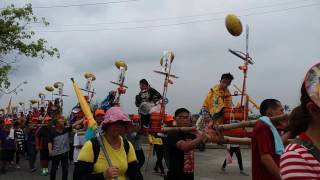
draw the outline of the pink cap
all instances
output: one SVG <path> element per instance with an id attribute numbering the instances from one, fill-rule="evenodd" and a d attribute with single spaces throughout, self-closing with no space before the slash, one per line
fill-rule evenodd
<path id="1" fill-rule="evenodd" d="M 121 110 L 120 107 L 113 107 L 109 109 L 106 113 L 104 117 L 104 119 L 102 123 L 102 124 L 106 124 L 120 121 L 125 122 L 129 122 L 127 123 L 131 122 L 131 121 L 126 113 Z"/>

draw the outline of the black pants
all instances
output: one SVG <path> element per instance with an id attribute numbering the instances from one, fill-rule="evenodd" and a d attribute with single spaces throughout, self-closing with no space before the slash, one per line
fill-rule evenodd
<path id="1" fill-rule="evenodd" d="M 56 173 L 58 169 L 59 165 L 60 161 L 61 162 L 62 170 L 62 180 L 67 180 L 68 176 L 68 152 L 55 156 L 52 157 L 52 162 L 50 174 L 50 180 L 55 180 L 56 178 Z"/>
<path id="2" fill-rule="evenodd" d="M 20 162 L 20 156 L 22 153 L 22 149 L 18 148 L 17 149 L 15 153 L 16 162 L 17 166 Z"/>
<path id="3" fill-rule="evenodd" d="M 243 170 L 242 157 L 240 149 L 240 147 L 231 147 L 229 153 L 230 151 L 231 158 L 233 155 L 233 153 L 235 153 L 237 158 L 240 171 L 241 171 Z M 226 166 L 226 160 L 225 160 L 222 167 L 225 168 Z"/>
<path id="4" fill-rule="evenodd" d="M 162 173 L 163 171 L 164 173 L 164 168 L 162 162 L 164 156 L 164 152 L 163 145 L 159 145 L 155 144 L 154 146 L 154 150 L 156 154 L 157 158 L 156 164 L 154 169 L 157 170 L 159 167 Z"/>
<path id="5" fill-rule="evenodd" d="M 143 149 L 139 150 L 135 150 L 136 155 L 138 162 L 138 163 L 139 168 L 140 170 L 143 165 L 145 161 L 145 157 Z"/>
<path id="6" fill-rule="evenodd" d="M 167 174 L 167 177 L 164 179 L 169 180 L 194 180 L 194 174 L 192 173 L 175 172 L 172 172 L 169 170 Z"/>
<path id="7" fill-rule="evenodd" d="M 146 115 L 140 114 L 141 118 L 141 125 L 146 126 L 150 126 L 150 114 Z"/>
<path id="8" fill-rule="evenodd" d="M 1 157 L 0 168 L 2 173 L 6 173 L 7 168 L 7 164 L 12 161 L 13 161 L 15 151 L 14 149 L 4 150 L 2 149 L 0 152 Z"/>
<path id="9" fill-rule="evenodd" d="M 73 161 L 74 145 L 71 143 L 69 145 L 70 149 L 69 154 L 69 162 L 72 163 Z"/>
<path id="10" fill-rule="evenodd" d="M 167 138 L 165 137 L 162 138 L 163 144 L 164 154 L 164 158 L 165 164 L 168 170 L 170 168 L 169 163 L 169 158 L 168 147 Z"/>
<path id="11" fill-rule="evenodd" d="M 27 154 L 29 163 L 29 167 L 30 169 L 34 169 L 35 168 L 35 164 L 37 152 L 35 144 L 28 143 L 27 146 Z"/>

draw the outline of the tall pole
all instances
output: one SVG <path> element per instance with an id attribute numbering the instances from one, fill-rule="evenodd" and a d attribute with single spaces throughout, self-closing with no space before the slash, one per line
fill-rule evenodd
<path id="1" fill-rule="evenodd" d="M 243 102 L 243 100 L 246 93 L 246 83 L 248 67 L 249 62 L 250 58 L 248 50 L 249 36 L 249 28 L 250 27 L 246 26 L 246 48 L 245 61 L 243 69 L 242 68 L 244 75 L 242 91 L 242 94 L 240 104 L 242 108 Z M 247 106 L 247 102 L 248 104 L 247 100 L 245 106 Z"/>

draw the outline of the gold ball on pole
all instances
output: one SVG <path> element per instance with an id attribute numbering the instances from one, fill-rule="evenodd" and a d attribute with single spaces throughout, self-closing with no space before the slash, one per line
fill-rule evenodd
<path id="1" fill-rule="evenodd" d="M 242 24 L 240 20 L 237 16 L 233 14 L 229 14 L 226 18 L 225 20 L 225 24 L 227 29 L 230 34 L 234 36 L 238 36 L 241 35 L 242 31 L 243 27 L 242 29 Z"/>

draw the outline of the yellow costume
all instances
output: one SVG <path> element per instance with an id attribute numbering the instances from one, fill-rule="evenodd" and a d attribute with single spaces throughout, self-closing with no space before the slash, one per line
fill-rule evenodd
<path id="1" fill-rule="evenodd" d="M 155 144 L 160 145 L 164 144 L 163 143 L 161 138 L 157 138 L 154 136 L 150 134 L 148 135 L 149 143 L 153 145 Z"/>
<path id="2" fill-rule="evenodd" d="M 231 107 L 232 105 L 232 97 L 230 92 L 228 88 L 225 90 L 220 89 L 220 85 L 218 84 L 216 85 L 214 85 L 213 88 L 211 88 L 205 99 L 203 104 L 203 108 L 207 109 L 213 117 L 218 113 L 220 113 L 223 108 L 226 107 Z M 216 124 L 222 124 L 223 122 L 223 115 L 222 113 L 222 117 L 216 120 Z"/>

